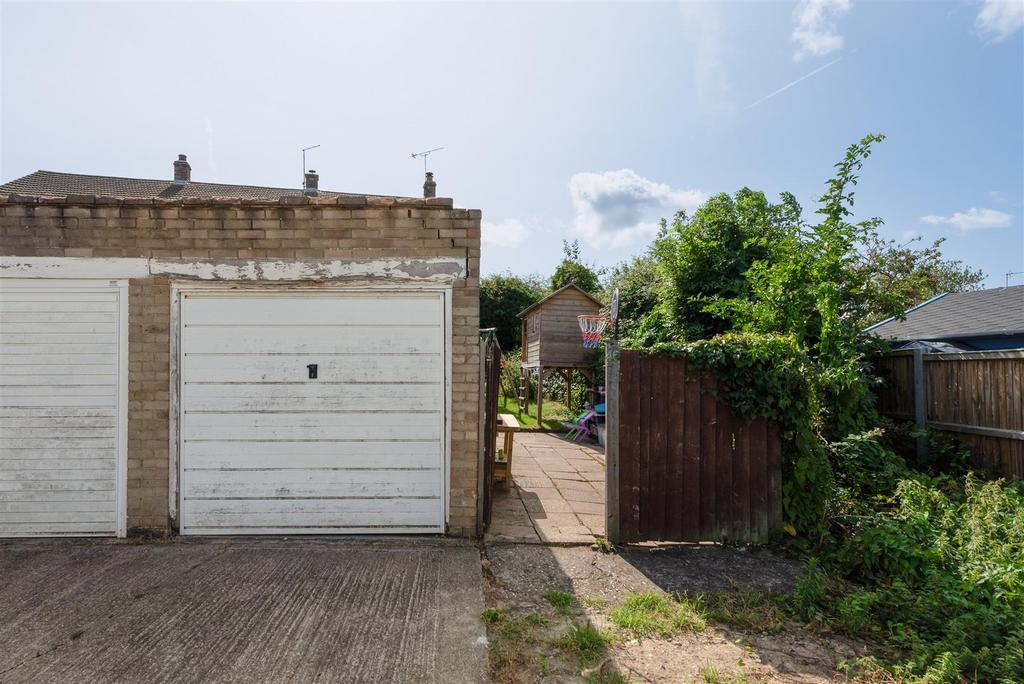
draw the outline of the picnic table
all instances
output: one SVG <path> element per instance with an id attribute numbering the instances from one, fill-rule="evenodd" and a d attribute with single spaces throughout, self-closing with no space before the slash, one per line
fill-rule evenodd
<path id="1" fill-rule="evenodd" d="M 499 477 L 503 477 L 503 483 L 506 491 L 511 490 L 512 476 L 512 461 L 514 442 L 514 433 L 520 430 L 520 426 L 516 418 L 510 414 L 499 413 L 497 417 L 497 432 L 503 436 L 503 450 L 505 461 L 495 461 L 492 473 L 492 483 Z"/>

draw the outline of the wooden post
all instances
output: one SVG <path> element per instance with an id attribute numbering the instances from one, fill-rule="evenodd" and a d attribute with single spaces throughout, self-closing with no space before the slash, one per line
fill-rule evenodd
<path id="1" fill-rule="evenodd" d="M 926 384 L 924 370 L 924 349 L 913 349 L 914 416 L 916 428 L 923 432 L 927 427 Z M 928 455 L 928 442 L 926 436 L 922 435 L 915 439 L 916 456 L 919 465 L 924 463 Z"/>
<path id="2" fill-rule="evenodd" d="M 563 371 L 563 375 L 565 379 L 566 383 L 566 405 L 570 412 L 572 411 L 572 371 L 571 369 L 567 372 Z"/>
<path id="3" fill-rule="evenodd" d="M 606 525 L 606 536 L 612 543 L 618 543 L 620 539 L 619 510 L 619 390 L 619 350 L 617 341 L 608 341 L 606 345 L 605 405 L 606 414 L 605 450 L 606 472 L 606 499 L 605 503 Z"/>
<path id="4" fill-rule="evenodd" d="M 544 369 L 541 365 L 538 369 L 537 396 L 537 419 L 538 429 L 543 429 L 542 420 L 543 388 L 544 374 Z"/>

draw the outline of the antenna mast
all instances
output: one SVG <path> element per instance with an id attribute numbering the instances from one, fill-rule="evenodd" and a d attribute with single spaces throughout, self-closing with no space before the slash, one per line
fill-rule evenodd
<path id="1" fill-rule="evenodd" d="M 412 158 L 422 157 L 424 164 L 424 173 L 428 172 L 427 171 L 427 157 L 434 152 L 444 149 L 443 145 L 442 147 L 438 147 L 421 152 L 413 153 L 411 155 Z"/>
<path id="2" fill-rule="evenodd" d="M 309 150 L 315 149 L 321 146 L 318 144 L 308 147 L 302 148 L 302 168 L 303 188 L 305 188 L 305 175 L 307 170 L 306 163 L 306 152 Z"/>

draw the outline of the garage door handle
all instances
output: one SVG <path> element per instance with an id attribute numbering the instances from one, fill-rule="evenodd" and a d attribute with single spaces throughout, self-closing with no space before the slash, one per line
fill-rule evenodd
<path id="1" fill-rule="evenodd" d="M 317 379 L 318 368 L 318 364 L 308 364 L 307 366 L 309 379 Z"/>

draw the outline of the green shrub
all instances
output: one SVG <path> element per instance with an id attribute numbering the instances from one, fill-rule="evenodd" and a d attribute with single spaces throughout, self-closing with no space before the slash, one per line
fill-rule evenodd
<path id="1" fill-rule="evenodd" d="M 840 626 L 846 632 L 855 635 L 862 635 L 871 631 L 874 624 L 875 616 L 874 612 L 878 603 L 877 597 L 874 592 L 863 589 L 858 589 L 842 597 L 836 605 Z"/>
<path id="2" fill-rule="evenodd" d="M 820 610 L 831 611 L 839 627 L 853 634 L 874 634 L 905 655 L 892 669 L 901 677 L 932 682 L 956 681 L 958 677 L 985 682 L 1024 681 L 1024 512 L 1024 499 L 1018 486 L 997 482 L 979 482 L 970 474 L 959 484 L 946 478 L 930 479 L 924 476 L 899 481 L 889 506 L 861 518 L 831 558 L 831 566 L 864 587 L 833 598 L 819 593 L 813 601 Z M 813 592 L 800 593 L 798 586 L 796 606 L 805 606 Z"/>
<path id="3" fill-rule="evenodd" d="M 817 612 L 817 606 L 824 600 L 826 593 L 826 577 L 824 572 L 821 568 L 817 558 L 810 558 L 804 573 L 794 588 L 793 599 L 795 609 L 802 618 L 809 619 Z"/>

